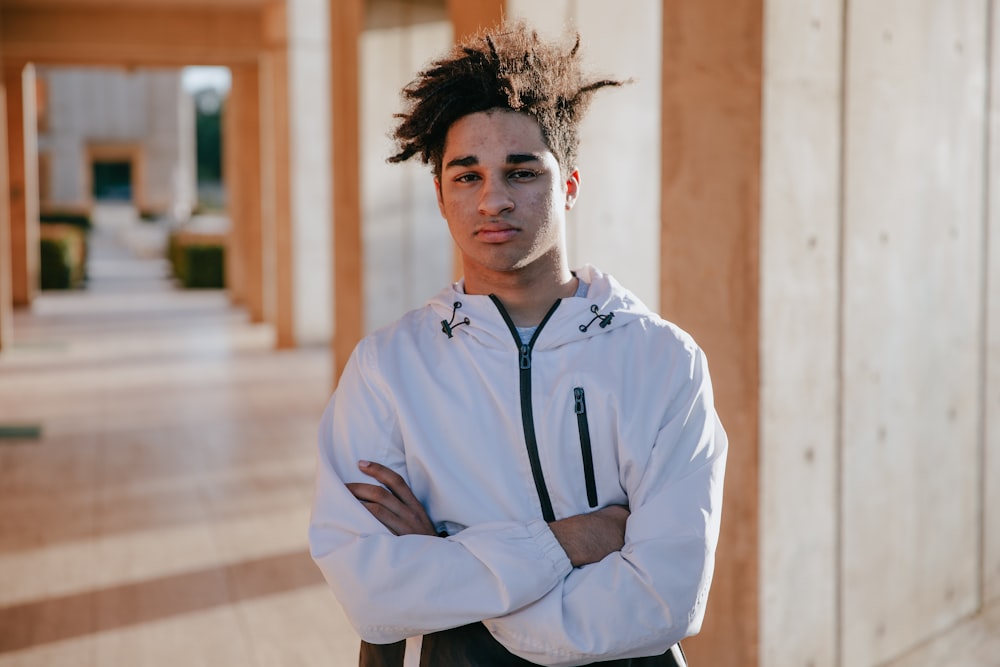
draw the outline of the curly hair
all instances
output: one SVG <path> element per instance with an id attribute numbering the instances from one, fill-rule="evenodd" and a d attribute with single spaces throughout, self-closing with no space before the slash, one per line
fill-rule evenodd
<path id="1" fill-rule="evenodd" d="M 564 170 L 575 165 L 578 142 L 578 125 L 588 107 L 593 93 L 601 88 L 622 85 L 629 82 L 606 79 L 585 81 L 579 62 L 580 35 L 568 50 L 560 43 L 543 41 L 523 22 L 494 27 L 457 45 L 444 57 L 433 62 L 402 90 L 407 111 L 394 115 L 400 121 L 392 134 L 400 152 L 388 158 L 391 163 L 403 162 L 417 155 L 426 164 L 432 164 L 435 174 L 440 175 L 446 136 L 452 124 L 466 115 L 493 109 L 505 109 L 528 114 L 538 122 L 545 142 Z"/>

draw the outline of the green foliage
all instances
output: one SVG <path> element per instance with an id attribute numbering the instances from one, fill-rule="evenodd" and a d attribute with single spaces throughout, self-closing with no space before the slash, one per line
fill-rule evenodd
<path id="1" fill-rule="evenodd" d="M 224 288 L 224 251 L 221 245 L 193 245 L 185 248 L 187 271 L 187 278 L 184 283 L 186 288 Z"/>
<path id="2" fill-rule="evenodd" d="M 40 285 L 42 290 L 61 289 L 70 289 L 81 287 L 86 277 L 86 257 L 87 253 L 85 232 L 75 225 L 69 224 L 54 224 L 48 223 L 40 226 Z"/>
<path id="3" fill-rule="evenodd" d="M 167 253 L 174 275 L 185 288 L 225 288 L 224 248 L 222 244 L 201 239 L 196 236 L 175 233 L 169 237 Z"/>
<path id="4" fill-rule="evenodd" d="M 50 211 L 39 214 L 40 223 L 54 223 L 71 225 L 84 230 L 89 230 L 92 225 L 89 215 L 83 213 L 67 211 Z"/>

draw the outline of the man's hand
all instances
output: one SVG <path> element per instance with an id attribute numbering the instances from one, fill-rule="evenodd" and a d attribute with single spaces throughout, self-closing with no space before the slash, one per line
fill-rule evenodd
<path id="1" fill-rule="evenodd" d="M 345 484 L 351 493 L 360 501 L 371 514 L 396 535 L 422 534 L 436 537 L 437 533 L 425 510 L 400 475 L 380 464 L 366 461 L 359 461 L 359 468 L 363 473 L 375 479 L 386 487 L 362 483 L 351 483 Z"/>
<path id="2" fill-rule="evenodd" d="M 598 562 L 611 553 L 618 551 L 624 546 L 625 526 L 630 513 L 626 506 L 613 505 L 591 513 L 572 516 L 549 523 L 550 528 L 570 559 L 573 566 L 578 567 L 588 564 Z"/>

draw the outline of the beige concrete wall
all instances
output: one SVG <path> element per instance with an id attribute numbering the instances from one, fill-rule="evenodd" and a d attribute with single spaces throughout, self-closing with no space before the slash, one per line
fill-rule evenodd
<path id="1" fill-rule="evenodd" d="M 879 665 L 933 642 L 950 628 L 975 627 L 983 599 L 996 598 L 1000 575 L 998 427 L 1000 384 L 1000 285 L 998 263 L 997 52 L 987 52 L 989 1 L 850 4 L 835 0 L 804 3 L 776 0 L 768 3 L 762 215 L 761 432 L 762 488 L 762 665 Z"/>
<path id="2" fill-rule="evenodd" d="M 365 29 L 361 39 L 361 167 L 365 326 L 371 330 L 389 322 L 408 310 L 418 306 L 452 280 L 452 240 L 437 207 L 430 167 L 414 161 L 403 164 L 387 164 L 386 160 L 394 151 L 388 135 L 394 123 L 392 115 L 400 110 L 400 90 L 429 60 L 445 51 L 451 45 L 452 31 L 444 3 L 409 3 L 392 0 L 378 0 L 368 3 Z"/>
<path id="3" fill-rule="evenodd" d="M 840 207 L 840 130 L 842 11 L 840 0 L 805 3 L 796 0 L 772 0 L 765 4 L 764 118 L 761 208 L 761 517 L 761 625 L 760 664 L 773 667 L 807 665 L 830 667 L 837 665 L 837 604 L 838 338 Z"/>
<path id="4" fill-rule="evenodd" d="M 634 0 L 618 3 L 600 1 L 578 2 L 559 0 L 542 3 L 529 0 L 507 0 L 507 16 L 526 19 L 545 35 L 558 36 L 574 31 L 581 33 L 584 59 L 590 71 L 599 76 L 634 79 L 634 83 L 621 89 L 597 92 L 593 104 L 581 127 L 579 162 L 581 178 L 581 198 L 568 218 L 567 239 L 572 266 L 588 261 L 612 273 L 654 310 L 659 306 L 660 163 L 658 149 L 660 142 L 660 82 L 661 0 Z"/>
<path id="5" fill-rule="evenodd" d="M 843 283 L 843 609 L 843 663 L 874 665 L 901 653 L 975 611 L 978 604 L 981 494 L 979 453 L 982 284 L 986 62 L 986 1 L 943 3 L 924 0 L 904 5 L 852 3 L 848 24 Z"/>
<path id="6" fill-rule="evenodd" d="M 39 150 L 49 154 L 51 181 L 48 185 L 52 206 L 86 206 L 90 199 L 90 178 L 87 151 L 88 145 L 138 145 L 141 149 L 143 174 L 139 192 L 134 194 L 145 207 L 161 211 L 190 211 L 196 196 L 194 161 L 194 111 L 192 101 L 182 90 L 179 70 L 140 70 L 129 74 L 124 70 L 101 68 L 39 68 L 39 75 L 47 81 L 49 97 L 47 130 L 39 135 Z"/>
<path id="7" fill-rule="evenodd" d="M 332 334 L 332 280 L 331 202 L 329 195 L 331 176 L 330 139 L 330 107 L 329 92 L 325 82 L 329 81 L 329 24 L 326 0 L 288 0 L 288 51 L 290 98 L 291 201 L 293 228 L 294 331 L 299 344 L 314 344 L 327 342 Z"/>
<path id="8" fill-rule="evenodd" d="M 984 417 L 984 501 L 983 505 L 984 555 L 983 569 L 985 601 L 1000 601 L 1000 2 L 993 0 L 990 64 L 991 77 L 989 105 L 989 162 L 987 172 L 988 196 L 986 262 L 985 322 L 986 332 L 985 396 L 983 401 Z"/>

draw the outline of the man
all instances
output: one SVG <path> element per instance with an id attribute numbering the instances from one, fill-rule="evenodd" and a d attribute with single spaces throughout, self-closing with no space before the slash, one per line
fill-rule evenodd
<path id="1" fill-rule="evenodd" d="M 543 42 L 521 23 L 500 28 L 470 40 L 427 68 L 403 91 L 410 103 L 394 134 L 400 149 L 393 162 L 416 156 L 432 165 L 439 208 L 462 255 L 464 277 L 418 309 L 364 339 L 356 348 L 322 419 L 317 487 L 310 533 L 312 554 L 362 639 L 361 665 L 684 665 L 677 642 L 700 629 L 713 569 L 727 441 L 716 414 L 704 355 L 688 335 L 661 319 L 607 274 L 589 265 L 571 272 L 565 255 L 565 216 L 581 192 L 576 165 L 577 125 L 594 91 L 620 82 L 583 80 L 576 49 Z"/>

